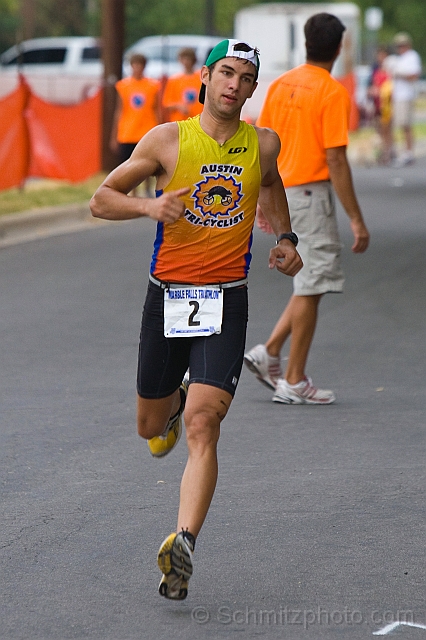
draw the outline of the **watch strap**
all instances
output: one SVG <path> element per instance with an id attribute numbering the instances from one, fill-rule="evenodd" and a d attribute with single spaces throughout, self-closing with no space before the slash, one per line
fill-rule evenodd
<path id="1" fill-rule="evenodd" d="M 297 235 L 293 232 L 286 232 L 288 233 L 283 233 L 278 236 L 276 240 L 276 244 L 277 244 L 283 239 L 287 239 L 291 241 L 296 247 L 298 243 L 298 239 Z"/>

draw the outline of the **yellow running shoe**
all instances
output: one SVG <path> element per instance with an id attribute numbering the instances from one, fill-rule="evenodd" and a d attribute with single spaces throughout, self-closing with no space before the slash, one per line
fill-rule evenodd
<path id="1" fill-rule="evenodd" d="M 163 574 L 159 587 L 159 593 L 166 598 L 176 600 L 182 600 L 186 598 L 188 593 L 188 581 L 192 574 L 193 570 L 192 561 L 193 551 L 193 547 L 190 540 L 186 538 L 184 532 L 170 534 L 163 542 L 159 550 L 157 559 L 159 567 Z"/>
<path id="2" fill-rule="evenodd" d="M 148 447 L 152 456 L 159 458 L 168 454 L 177 444 L 181 436 L 183 420 L 183 413 L 185 406 L 186 397 L 188 389 L 189 379 L 186 373 L 179 389 L 180 390 L 181 402 L 178 412 L 169 421 L 163 433 L 159 436 L 155 436 L 152 438 L 147 440 Z"/>

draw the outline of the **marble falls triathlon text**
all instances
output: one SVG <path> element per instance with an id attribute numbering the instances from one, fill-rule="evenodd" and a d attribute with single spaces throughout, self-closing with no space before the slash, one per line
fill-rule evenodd
<path id="1" fill-rule="evenodd" d="M 219 290 L 205 289 L 168 289 L 168 298 L 171 299 L 219 299 Z"/>

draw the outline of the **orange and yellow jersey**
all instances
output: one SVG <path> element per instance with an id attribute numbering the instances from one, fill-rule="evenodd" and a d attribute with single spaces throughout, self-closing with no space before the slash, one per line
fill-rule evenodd
<path id="1" fill-rule="evenodd" d="M 190 74 L 177 74 L 170 77 L 167 81 L 162 99 L 164 107 L 170 107 L 178 104 L 186 107 L 189 115 L 184 115 L 181 111 L 169 109 L 168 117 L 169 121 L 177 121 L 186 119 L 189 117 L 193 117 L 201 113 L 203 107 L 198 100 L 199 93 L 201 86 L 200 69 Z"/>
<path id="2" fill-rule="evenodd" d="M 117 82 L 115 86 L 118 93 L 121 99 L 122 107 L 121 116 L 118 123 L 117 140 L 121 143 L 136 143 L 152 128 L 158 124 L 157 111 L 157 102 L 160 86 L 159 82 L 153 79 L 144 77 L 138 80 L 132 77 L 127 77 Z"/>
<path id="3" fill-rule="evenodd" d="M 188 186 L 190 191 L 183 199 L 185 203 L 185 215 L 173 224 L 158 223 L 150 273 L 162 281 L 195 284 L 199 285 L 237 281 L 247 276 L 251 259 L 252 232 L 261 179 L 258 135 L 253 126 L 241 121 L 237 132 L 233 137 L 221 145 L 205 133 L 200 125 L 200 117 L 196 117 L 176 123 L 179 129 L 179 147 L 177 163 L 172 177 L 164 192 L 172 191 Z"/>

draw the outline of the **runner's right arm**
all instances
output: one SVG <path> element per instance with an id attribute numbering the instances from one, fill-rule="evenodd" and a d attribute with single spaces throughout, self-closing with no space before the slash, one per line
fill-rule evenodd
<path id="1" fill-rule="evenodd" d="M 130 197 L 129 193 L 150 176 L 165 176 L 166 183 L 176 163 L 178 138 L 176 123 L 169 123 L 152 128 L 140 141 L 129 159 L 113 170 L 105 179 L 95 193 L 90 202 L 90 208 L 93 216 L 109 220 L 121 220 L 132 219 L 146 216 L 165 223 L 172 223 L 184 215 L 184 202 L 179 198 L 189 192 L 189 186 L 175 191 L 164 193 L 158 198 Z"/>

